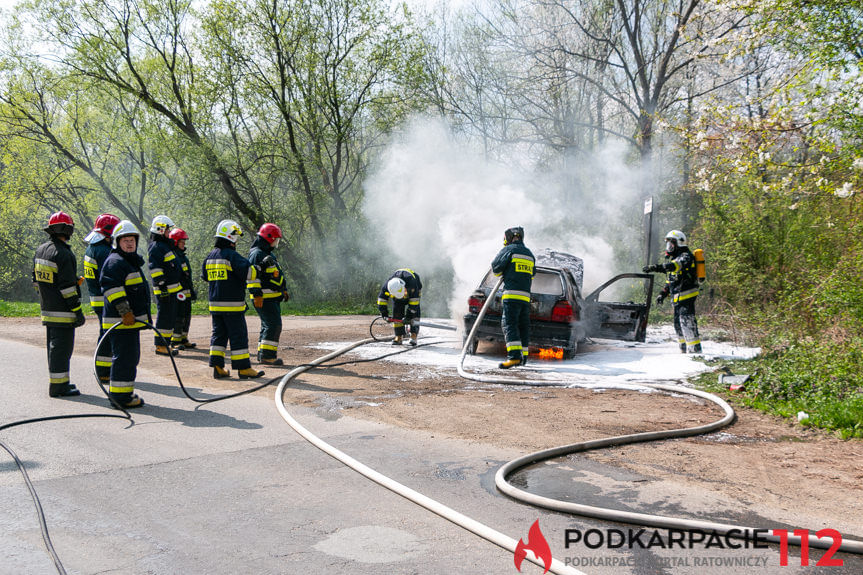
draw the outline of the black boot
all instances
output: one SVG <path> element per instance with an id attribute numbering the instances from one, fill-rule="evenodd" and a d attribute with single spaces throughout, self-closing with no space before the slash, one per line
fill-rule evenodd
<path id="1" fill-rule="evenodd" d="M 53 398 L 79 396 L 80 392 L 75 385 L 67 383 L 61 384 L 50 384 L 49 389 L 49 396 Z"/>

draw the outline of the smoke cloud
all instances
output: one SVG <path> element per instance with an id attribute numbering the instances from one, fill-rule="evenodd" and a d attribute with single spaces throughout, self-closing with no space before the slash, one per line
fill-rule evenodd
<path id="1" fill-rule="evenodd" d="M 423 280 L 423 307 L 425 314 L 461 316 L 467 309 L 466 299 L 489 269 L 492 260 L 503 244 L 503 230 L 518 225 L 525 229 L 525 244 L 534 251 L 545 247 L 579 256 L 585 261 L 585 291 L 613 276 L 614 258 L 613 237 L 626 207 L 638 202 L 637 176 L 624 166 L 621 149 L 608 148 L 582 161 L 571 161 L 568 169 L 552 171 L 529 164 L 525 151 L 512 150 L 503 160 L 489 161 L 478 150 L 457 141 L 448 127 L 440 120 L 416 119 L 394 138 L 365 182 L 364 213 L 397 260 L 392 262 L 392 270 L 406 266 L 418 272 Z M 640 210 L 628 227 L 640 227 Z"/>

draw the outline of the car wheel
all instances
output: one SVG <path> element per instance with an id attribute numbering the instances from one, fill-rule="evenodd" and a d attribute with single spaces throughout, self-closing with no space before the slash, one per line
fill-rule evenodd
<path id="1" fill-rule="evenodd" d="M 575 357 L 577 349 L 577 344 L 576 344 L 571 348 L 564 348 L 563 355 L 563 359 L 567 360 L 572 359 Z"/>

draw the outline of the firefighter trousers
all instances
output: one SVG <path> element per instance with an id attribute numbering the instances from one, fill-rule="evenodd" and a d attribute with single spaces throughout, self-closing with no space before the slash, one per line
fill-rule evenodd
<path id="1" fill-rule="evenodd" d="M 177 300 L 176 309 L 176 314 L 171 342 L 174 346 L 188 341 L 188 336 L 191 319 L 191 310 L 192 302 L 188 297 L 182 301 Z"/>
<path id="2" fill-rule="evenodd" d="M 212 332 L 209 356 L 209 366 L 225 368 L 225 361 L 228 343 L 230 342 L 230 357 L 232 368 L 239 370 L 251 368 L 250 357 L 248 347 L 248 332 L 244 312 L 229 312 L 211 315 L 212 323 Z"/>
<path id="3" fill-rule="evenodd" d="M 154 335 L 154 345 L 159 346 L 170 345 L 172 336 L 174 330 L 177 313 L 177 307 L 178 301 L 175 294 L 163 294 L 157 295 L 157 315 L 155 324 L 156 332 Z"/>
<path id="4" fill-rule="evenodd" d="M 409 306 L 407 300 L 399 300 L 393 299 L 393 306 L 392 319 L 403 321 L 394 323 L 394 334 L 397 336 L 404 336 L 406 333 L 405 323 L 409 325 L 411 334 L 418 334 L 419 330 L 419 322 L 421 318 L 421 310 L 419 305 L 413 306 Z"/>
<path id="5" fill-rule="evenodd" d="M 109 381 L 110 375 L 110 370 L 112 362 L 112 353 L 110 337 L 102 339 L 107 330 L 102 325 L 103 307 L 94 307 L 93 310 L 97 317 L 99 325 L 99 338 L 102 342 L 96 354 L 96 372 L 97 376 L 101 381 L 105 382 Z"/>
<path id="6" fill-rule="evenodd" d="M 129 402 L 132 398 L 137 371 L 137 366 L 140 360 L 140 329 L 122 329 L 118 327 L 111 332 L 112 363 L 110 371 L 110 377 L 109 392 L 110 396 L 122 405 Z"/>
<path id="7" fill-rule="evenodd" d="M 261 323 L 257 356 L 258 360 L 267 359 L 275 359 L 277 356 L 278 345 L 282 329 L 282 319 L 281 315 L 280 302 L 278 298 L 263 299 L 263 304 L 261 308 L 255 308 L 260 318 Z"/>
<path id="8" fill-rule="evenodd" d="M 529 338 L 529 322 L 530 306 L 529 302 L 511 299 L 504 299 L 502 303 L 503 311 L 502 324 L 507 352 L 507 357 L 511 359 L 520 359 L 528 356 Z"/>
<path id="9" fill-rule="evenodd" d="M 674 314 L 674 327 L 682 350 L 685 345 L 693 351 L 692 347 L 701 344 L 695 312 L 695 302 L 697 298 L 695 297 L 679 302 L 673 304 Z"/>
<path id="10" fill-rule="evenodd" d="M 58 393 L 70 385 L 70 361 L 74 348 L 74 337 L 75 329 L 71 326 L 66 327 L 46 326 L 47 353 L 49 374 L 49 393 Z"/>

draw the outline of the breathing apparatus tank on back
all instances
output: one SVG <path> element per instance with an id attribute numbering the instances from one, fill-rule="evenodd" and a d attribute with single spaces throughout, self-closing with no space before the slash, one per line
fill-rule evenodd
<path id="1" fill-rule="evenodd" d="M 696 268 L 696 275 L 698 279 L 699 283 L 703 283 L 706 279 L 706 269 L 704 253 L 702 249 L 699 248 L 692 251 L 695 260 Z"/>

